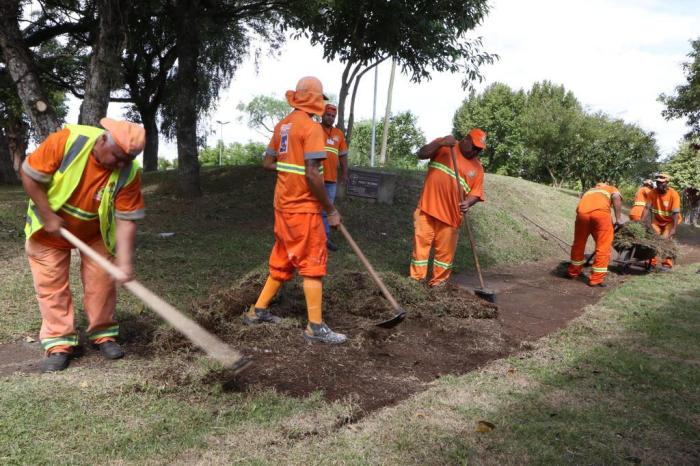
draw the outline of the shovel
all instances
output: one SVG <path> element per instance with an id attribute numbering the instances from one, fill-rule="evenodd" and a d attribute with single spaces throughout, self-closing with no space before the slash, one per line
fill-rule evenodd
<path id="1" fill-rule="evenodd" d="M 236 374 L 242 371 L 250 364 L 250 360 L 210 333 L 135 280 L 131 280 L 122 285 L 143 302 L 177 330 L 187 337 L 191 342 L 203 350 L 208 355 Z M 118 268 L 63 227 L 59 231 L 64 238 L 99 265 L 114 278 L 118 280 L 124 278 L 124 273 Z"/>
<path id="2" fill-rule="evenodd" d="M 486 289 L 484 283 L 477 252 L 475 241 L 470 226 L 468 215 L 466 212 L 463 216 L 465 227 L 467 232 L 480 284 L 480 287 L 473 290 L 476 296 L 492 303 L 496 303 L 496 295 L 493 291 Z M 456 185 L 460 202 L 464 199 L 458 176 L 458 168 L 456 155 L 454 149 L 454 145 L 450 148 L 452 159 Z"/>
<path id="3" fill-rule="evenodd" d="M 361 261 L 382 292 L 384 296 L 390 303 L 396 314 L 388 320 L 384 320 L 374 325 L 384 328 L 392 328 L 402 322 L 405 318 L 407 313 L 398 303 L 393 297 L 377 273 L 374 269 L 342 223 L 338 227 L 341 232 Z"/>

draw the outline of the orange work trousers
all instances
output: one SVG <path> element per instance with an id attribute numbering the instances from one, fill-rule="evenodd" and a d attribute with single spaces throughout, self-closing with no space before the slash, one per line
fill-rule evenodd
<path id="1" fill-rule="evenodd" d="M 590 285 L 597 285 L 603 282 L 607 272 L 611 254 L 614 231 L 609 211 L 597 210 L 589 213 L 578 213 L 576 219 L 574 241 L 571 250 L 571 261 L 567 271 L 570 277 L 574 278 L 581 274 L 585 260 L 585 248 L 588 237 L 592 235 L 595 242 L 595 258 L 589 280 Z"/>
<path id="2" fill-rule="evenodd" d="M 651 226 L 658 235 L 663 236 L 671 229 L 673 223 L 660 224 L 653 220 L 652 221 Z M 664 257 L 662 263 L 662 265 L 669 268 L 673 268 L 673 259 L 670 257 Z M 650 260 L 650 264 L 652 267 L 656 266 L 658 262 L 656 256 Z"/>
<path id="3" fill-rule="evenodd" d="M 327 241 L 321 213 L 291 213 L 275 210 L 275 222 L 274 226 L 275 242 L 269 260 L 270 276 L 279 281 L 287 281 L 292 279 L 296 270 L 304 277 L 316 278 L 326 276 L 327 252 Z"/>
<path id="4" fill-rule="evenodd" d="M 433 273 L 428 285 L 435 286 L 448 280 L 451 273 L 453 260 L 459 235 L 459 229 L 443 222 L 416 208 L 414 215 L 414 244 L 410 269 L 410 277 L 416 280 L 423 280 L 427 276 L 430 251 L 434 244 L 435 252 L 433 262 Z"/>
<path id="5" fill-rule="evenodd" d="M 34 286 L 42 318 L 42 323 L 39 337 L 42 345 L 47 354 L 55 352 L 71 352 L 73 347 L 78 345 L 78 338 L 74 325 L 74 308 L 69 283 L 69 277 L 71 258 L 71 250 L 58 249 L 47 246 L 29 238 L 25 245 L 31 271 L 33 276 Z M 84 308 L 88 321 L 87 336 L 89 341 L 96 344 L 115 339 L 119 331 L 118 325 L 114 318 L 116 303 L 116 289 L 112 278 L 95 262 L 86 255 L 81 254 L 80 271 L 84 292 Z M 106 251 L 102 238 L 88 244 L 105 258 L 111 260 L 111 255 Z"/>

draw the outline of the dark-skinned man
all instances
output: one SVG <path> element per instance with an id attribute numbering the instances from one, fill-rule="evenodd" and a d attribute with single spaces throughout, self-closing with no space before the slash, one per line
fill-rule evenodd
<path id="1" fill-rule="evenodd" d="M 441 285 L 449 279 L 463 215 L 476 203 L 484 200 L 483 190 L 484 170 L 477 156 L 485 147 L 486 134 L 483 130 L 475 128 L 459 141 L 452 135 L 437 139 L 422 147 L 418 152 L 419 159 L 429 159 L 428 170 L 418 205 L 414 213 L 414 243 L 409 277 L 419 281 L 426 279 L 431 248 L 435 248 L 432 277 L 428 283 L 431 287 Z M 457 170 L 464 200 L 460 202 L 462 194 L 457 191 L 451 150 L 456 152 Z"/>
<path id="2" fill-rule="evenodd" d="M 59 228 L 65 228 L 110 261 L 116 253 L 116 264 L 129 281 L 133 275 L 133 252 L 136 230 L 135 221 L 144 217 L 140 170 L 134 159 L 143 149 L 146 135 L 143 127 L 133 123 L 104 118 L 99 122 L 105 129 L 80 125 L 68 125 L 63 129 L 50 135 L 22 164 L 22 184 L 30 199 L 25 229 L 27 254 L 42 317 L 40 340 L 46 355 L 43 365 L 44 372 L 60 371 L 67 367 L 78 338 L 74 325 L 74 310 L 69 283 L 69 275 L 72 245 L 60 236 Z M 84 289 L 84 310 L 88 319 L 87 338 L 108 360 L 123 357 L 123 351 L 115 340 L 120 330 L 114 316 L 116 301 L 116 287 L 111 277 L 88 256 L 81 254 L 81 277 Z"/>
<path id="3" fill-rule="evenodd" d="M 313 115 L 321 116 L 325 109 L 322 83 L 316 77 L 305 77 L 298 81 L 295 91 L 287 91 L 286 98 L 293 111 L 276 125 L 272 138 L 266 150 L 263 163 L 264 168 L 278 172 L 274 198 L 275 222 L 274 228 L 275 242 L 269 260 L 269 275 L 256 303 L 243 316 L 244 323 L 249 325 L 280 322 L 280 318 L 269 311 L 270 302 L 278 292 L 284 282 L 292 279 L 296 270 L 303 278 L 303 286 L 307 307 L 308 323 L 302 335 L 308 340 L 334 344 L 343 343 L 346 339 L 345 335 L 334 332 L 322 321 L 322 278 L 326 273 L 327 247 L 321 212 L 325 210 L 331 227 L 337 227 L 342 219 L 326 193 L 322 171 L 322 162 L 326 157 L 324 132 L 320 124 L 311 119 Z"/>
<path id="4" fill-rule="evenodd" d="M 321 119 L 321 126 L 324 132 L 325 142 L 326 158 L 323 162 L 323 173 L 327 198 L 334 204 L 337 190 L 337 183 L 345 184 L 347 179 L 348 167 L 347 161 L 348 147 L 343 132 L 334 126 L 337 113 L 337 107 L 332 104 L 327 104 Z M 327 237 L 327 246 L 329 251 L 337 251 L 337 246 L 331 241 L 330 234 L 330 226 L 327 220 L 326 212 L 322 212 L 324 227 Z M 340 164 L 340 170 L 337 168 Z"/>
<path id="5" fill-rule="evenodd" d="M 611 206 L 615 212 L 615 225 L 622 225 L 622 197 L 616 187 L 600 182 L 584 193 L 578 204 L 575 225 L 574 240 L 571 250 L 571 257 L 567 272 L 570 278 L 576 278 L 582 273 L 585 262 L 585 248 L 588 237 L 592 236 L 595 242 L 595 256 L 588 282 L 589 286 L 605 286 L 603 282 L 607 274 L 611 254 L 615 228 L 611 215 Z"/>
<path id="6" fill-rule="evenodd" d="M 650 224 L 654 231 L 663 238 L 670 238 L 674 236 L 678 225 L 681 219 L 680 209 L 681 205 L 680 201 L 680 197 L 677 191 L 669 186 L 670 176 L 664 173 L 656 175 L 656 188 L 649 193 L 647 199 L 647 203 L 642 218 L 645 223 Z M 661 268 L 657 268 L 658 271 L 665 272 L 671 271 L 673 264 L 673 259 L 670 257 L 664 257 Z M 651 265 L 657 267 L 657 258 L 651 259 Z"/>

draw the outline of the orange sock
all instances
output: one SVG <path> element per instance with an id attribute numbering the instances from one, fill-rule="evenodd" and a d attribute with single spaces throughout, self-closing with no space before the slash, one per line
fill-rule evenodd
<path id="1" fill-rule="evenodd" d="M 309 323 L 318 324 L 322 323 L 322 280 L 319 278 L 312 278 L 304 277 L 303 286 L 307 307 L 308 319 Z"/>
<path id="2" fill-rule="evenodd" d="M 255 308 L 262 309 L 267 309 L 271 300 L 272 300 L 277 293 L 281 287 L 283 282 L 279 281 L 275 279 L 270 276 L 268 276 L 267 280 L 256 303 L 255 304 Z"/>

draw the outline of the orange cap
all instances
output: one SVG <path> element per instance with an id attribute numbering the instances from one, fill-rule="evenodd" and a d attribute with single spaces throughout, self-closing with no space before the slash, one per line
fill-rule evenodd
<path id="1" fill-rule="evenodd" d="M 296 109 L 321 116 L 325 110 L 325 103 L 326 97 L 323 93 L 323 87 L 321 82 L 317 78 L 309 76 L 301 78 L 297 84 L 295 92 L 290 90 L 286 92 L 286 97 L 289 105 Z"/>
<path id="2" fill-rule="evenodd" d="M 479 148 L 484 149 L 486 148 L 486 133 L 482 130 L 478 128 L 473 128 L 475 129 L 470 130 L 468 134 L 470 136 L 473 145 Z"/>
<path id="3" fill-rule="evenodd" d="M 125 153 L 132 156 L 136 156 L 142 152 L 145 144 L 145 131 L 142 126 L 131 122 L 120 120 L 116 120 L 109 118 L 102 118 L 99 123 L 109 132 L 116 143 Z"/>
<path id="4" fill-rule="evenodd" d="M 655 178 L 656 181 L 661 182 L 669 182 L 671 178 L 671 177 L 669 174 L 665 173 L 658 173 Z"/>

